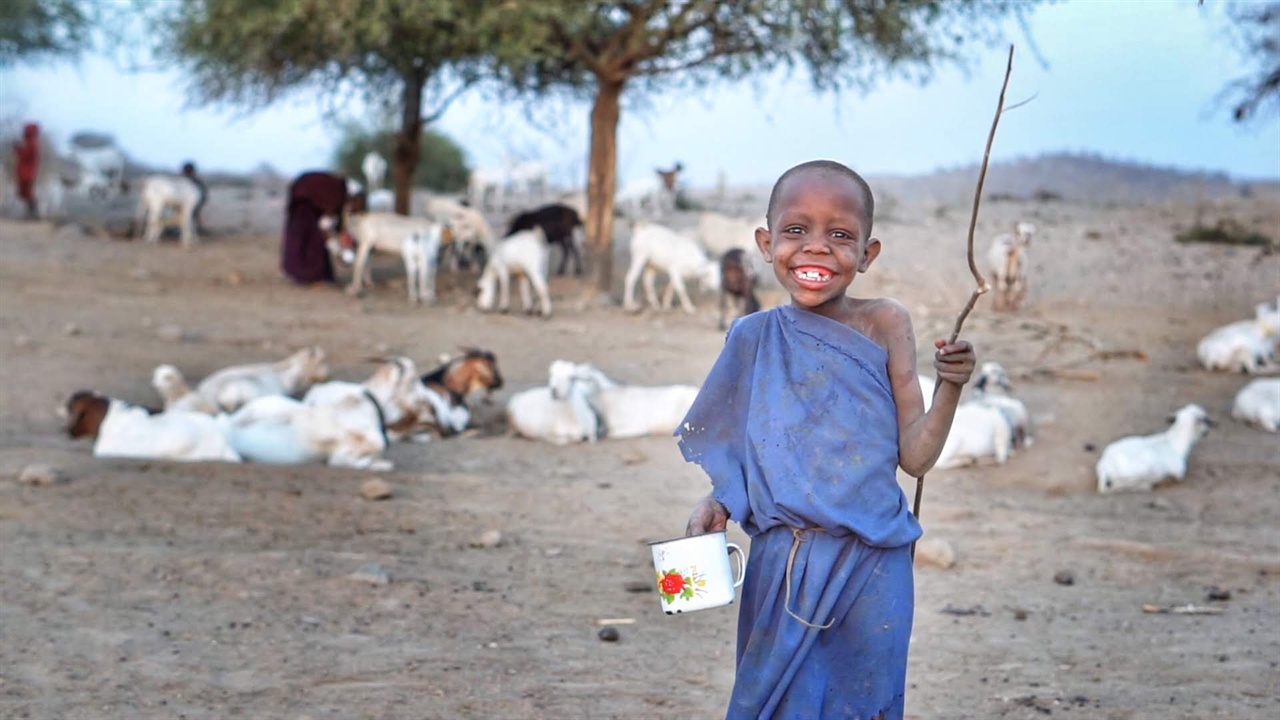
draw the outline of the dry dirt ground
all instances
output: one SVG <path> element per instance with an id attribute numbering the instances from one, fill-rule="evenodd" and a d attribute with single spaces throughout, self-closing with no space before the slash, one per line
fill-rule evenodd
<path id="1" fill-rule="evenodd" d="M 381 284 L 359 301 L 332 289 L 297 289 L 277 276 L 279 202 L 222 191 L 209 204 L 213 236 L 194 251 L 84 236 L 73 226 L 0 222 L 0 718 L 708 718 L 721 716 L 732 682 L 735 609 L 663 616 L 654 593 L 629 590 L 654 578 L 644 542 L 678 535 L 706 480 L 664 437 L 559 448 L 502 435 L 500 405 L 511 392 L 543 382 L 554 358 L 589 359 L 625 382 L 700 382 L 722 344 L 710 296 L 696 315 L 626 314 L 618 307 L 578 307 L 579 281 L 555 279 L 553 319 L 481 314 L 469 305 L 472 276 L 441 276 L 445 296 L 435 308 L 409 308 L 400 285 Z M 907 709 L 914 718 L 1272 718 L 1280 715 L 1280 439 L 1229 420 L 1229 404 L 1243 377 L 1206 374 L 1195 365 L 1194 342 L 1214 326 L 1250 315 L 1254 303 L 1280 293 L 1280 258 L 1248 249 L 1174 244 L 1173 231 L 1191 221 L 1190 207 L 1111 208 L 992 203 L 983 212 L 979 246 L 1017 217 L 1038 222 L 1029 307 L 1017 316 L 995 316 L 984 299 L 966 327 L 982 358 L 1002 361 L 1039 423 L 1036 444 L 1003 466 L 930 473 L 922 512 L 927 535 L 951 542 L 959 560 L 952 569 L 919 566 Z M 393 499 L 370 503 L 358 495 L 367 473 L 335 469 L 99 460 L 63 434 L 55 410 L 74 389 L 91 388 L 135 402 L 156 403 L 148 378 L 156 363 L 174 362 L 193 380 L 227 364 L 274 359 L 311 342 L 327 348 L 337 378 L 360 379 L 371 370 L 370 354 L 403 352 L 426 364 L 464 344 L 492 348 L 508 381 L 496 404 L 479 411 L 487 429 L 475 437 L 391 448 Z M 886 251 L 854 292 L 893 294 L 912 308 L 922 346 L 947 330 L 970 288 L 964 261 L 965 211 L 901 210 L 877 223 Z M 1145 494 L 1098 496 L 1091 472 L 1098 448 L 1120 435 L 1161 430 L 1167 413 L 1194 400 L 1222 422 L 1193 452 L 1187 481 Z M 1081 338 L 1148 357 L 1083 363 L 1070 378 L 1031 373 L 1033 368 L 1073 362 L 1088 350 Z M 66 483 L 30 487 L 15 480 L 22 467 L 38 461 L 62 470 Z M 1143 603 L 1213 605 L 1219 615 L 1144 614 Z M 597 639 L 597 619 L 633 618 L 613 644 Z M 1264 214 L 1263 230 L 1280 234 L 1273 199 L 1231 211 Z M 348 577 L 371 562 L 390 573 L 391 583 L 373 586 Z M 490 528 L 503 533 L 499 547 L 474 548 L 469 541 Z M 1210 586 L 1230 592 L 1228 601 L 1207 601 Z M 394 282 L 399 271 L 387 260 L 378 277 Z"/>

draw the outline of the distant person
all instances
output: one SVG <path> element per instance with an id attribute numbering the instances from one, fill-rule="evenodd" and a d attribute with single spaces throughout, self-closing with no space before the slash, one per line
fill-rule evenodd
<path id="1" fill-rule="evenodd" d="M 347 181 L 343 176 L 323 171 L 310 171 L 297 176 L 289 187 L 282 247 L 281 270 L 297 284 L 308 284 L 320 282 L 333 282 L 335 278 L 330 253 L 326 245 L 326 234 L 320 227 L 321 217 L 328 216 L 335 218 L 336 232 L 343 232 L 343 211 L 350 199 Z"/>
<path id="2" fill-rule="evenodd" d="M 24 127 L 22 140 L 13 144 L 16 159 L 15 170 L 18 197 L 27 205 L 27 219 L 35 219 L 39 217 L 35 188 L 39 164 L 39 126 L 35 123 L 27 123 Z"/>
<path id="3" fill-rule="evenodd" d="M 898 466 L 917 478 L 933 466 L 948 435 L 963 385 L 969 381 L 976 359 L 970 342 L 935 340 L 936 389 L 927 413 L 916 370 L 916 346 L 907 309 L 895 299 L 849 296 L 846 291 L 880 254 L 882 243 L 871 234 L 875 200 L 865 181 L 855 171 L 833 161 L 813 161 L 791 168 L 778 179 L 768 200 L 767 227 L 756 229 L 756 243 L 792 302 L 734 320 L 723 349 L 677 433 L 685 459 L 699 464 L 710 477 L 714 492 L 695 505 L 686 527 L 687 536 L 724 530 L 731 518 L 752 538 L 738 620 L 736 675 L 726 718 L 903 718 L 908 649 L 914 610 L 911 545 L 923 532 L 895 476 Z"/>
<path id="4" fill-rule="evenodd" d="M 186 177 L 196 184 L 200 193 L 200 197 L 194 209 L 193 217 L 197 234 L 205 234 L 205 229 L 201 220 L 201 211 L 206 202 L 208 193 L 206 184 L 198 175 L 195 166 L 193 162 L 187 161 L 182 168 L 182 175 Z"/>

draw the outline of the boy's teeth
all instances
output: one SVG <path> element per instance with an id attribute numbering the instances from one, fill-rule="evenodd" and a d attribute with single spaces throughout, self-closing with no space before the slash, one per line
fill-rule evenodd
<path id="1" fill-rule="evenodd" d="M 819 281 L 825 279 L 825 275 L 816 271 L 803 271 L 797 273 L 797 276 L 802 279 L 814 281 Z"/>

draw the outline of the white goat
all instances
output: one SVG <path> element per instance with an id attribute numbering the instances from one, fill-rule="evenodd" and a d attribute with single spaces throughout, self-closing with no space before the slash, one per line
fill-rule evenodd
<path id="1" fill-rule="evenodd" d="M 411 437 L 416 440 L 424 439 L 425 422 L 431 419 L 435 408 L 434 399 L 420 379 L 416 365 L 412 359 L 405 357 L 394 357 L 387 360 L 363 383 L 332 381 L 311 386 L 301 402 L 309 406 L 340 405 L 352 398 L 371 397 L 378 404 L 389 441 L 396 441 Z"/>
<path id="2" fill-rule="evenodd" d="M 533 312 L 533 305 L 530 293 L 530 284 L 537 294 L 542 316 L 551 316 L 552 308 L 547 285 L 550 252 L 541 226 L 511 234 L 496 244 L 478 281 L 479 293 L 477 304 L 481 310 L 489 311 L 494 308 L 496 293 L 500 311 L 508 311 L 510 303 L 510 279 L 513 274 L 521 276 L 519 288 L 525 312 Z"/>
<path id="3" fill-rule="evenodd" d="M 93 453 L 95 457 L 140 458 L 190 462 L 201 461 L 241 462 L 241 457 L 232 447 L 217 418 L 205 414 L 175 410 L 156 413 L 148 409 L 94 393 L 82 391 L 74 394 L 67 403 L 68 434 L 73 438 L 86 437 L 95 438 Z"/>
<path id="4" fill-rule="evenodd" d="M 125 158 L 120 149 L 112 144 L 92 148 L 72 147 L 70 153 L 79 170 L 79 181 L 76 189 L 84 196 L 99 199 L 106 199 L 112 190 L 116 190 L 120 195 L 124 193 Z"/>
<path id="5" fill-rule="evenodd" d="M 387 168 L 387 163 L 385 159 L 375 151 L 371 151 L 363 157 L 361 168 L 366 181 L 367 185 L 371 192 L 382 188 Z"/>
<path id="6" fill-rule="evenodd" d="M 658 270 L 665 271 L 670 282 L 662 308 L 670 309 L 672 292 L 678 296 L 684 311 L 692 315 L 696 310 L 688 294 L 684 280 L 688 278 L 697 278 L 705 289 L 717 289 L 719 285 L 719 264 L 717 260 L 709 259 L 697 242 L 666 227 L 642 220 L 634 224 L 630 244 L 631 263 L 624 283 L 624 307 L 629 311 L 636 311 L 640 309 L 635 300 L 635 285 L 643 272 L 646 296 L 651 306 L 658 307 L 654 281 Z"/>
<path id="7" fill-rule="evenodd" d="M 448 226 L 452 233 L 452 252 L 449 257 L 451 269 L 457 271 L 460 257 L 471 257 L 476 255 L 476 248 L 482 249 L 486 257 L 491 253 L 494 240 L 494 232 L 482 213 L 474 207 L 469 207 L 449 198 L 438 196 L 431 196 L 427 198 L 424 210 L 426 215 Z"/>
<path id="8" fill-rule="evenodd" d="M 585 386 L 587 399 L 604 426 L 599 434 L 609 438 L 622 439 L 653 435 L 670 436 L 680 424 L 698 394 L 698 387 L 689 385 L 648 386 L 621 384 L 611 379 L 591 364 L 557 360 L 549 368 L 549 387 L 554 398 L 569 397 L 575 384 Z"/>
<path id="9" fill-rule="evenodd" d="M 191 179 L 181 176 L 151 175 L 144 180 L 140 191 L 134 227 L 145 228 L 142 239 L 148 243 L 159 242 L 166 211 L 174 210 L 180 227 L 182 245 L 192 247 L 196 241 L 194 221 L 194 212 L 201 196 L 200 188 Z"/>
<path id="10" fill-rule="evenodd" d="M 1012 450 L 1012 432 L 1010 424 L 1003 411 L 991 405 L 971 401 L 959 405 L 956 410 L 951 428 L 935 466 L 940 469 L 955 468 L 977 463 L 985 459 L 992 459 L 998 464 L 1005 464 Z"/>
<path id="11" fill-rule="evenodd" d="M 713 257 L 722 257 L 726 252 L 733 249 L 742 249 L 756 280 L 756 287 L 775 288 L 780 285 L 771 265 L 765 261 L 755 241 L 755 228 L 767 227 L 767 219 L 762 216 L 756 219 L 743 219 L 712 212 L 704 212 L 699 215 L 696 237 Z"/>
<path id="12" fill-rule="evenodd" d="M 936 386 L 936 382 L 933 378 L 923 375 L 918 375 L 918 381 L 920 385 L 924 402 L 924 409 L 927 414 L 931 408 Z"/>
<path id="13" fill-rule="evenodd" d="M 1277 345 L 1280 341 L 1280 309 L 1273 308 L 1266 302 L 1256 306 L 1255 319 L 1238 321 L 1218 328 L 1206 335 L 1197 345 L 1197 356 L 1205 369 L 1213 371 L 1243 372 L 1253 374 L 1273 371 L 1280 362 L 1277 356 Z"/>
<path id="14" fill-rule="evenodd" d="M 560 445 L 583 441 L 594 443 L 601 437 L 603 429 L 600 418 L 588 399 L 588 395 L 593 391 L 591 386 L 584 382 L 572 382 L 559 396 L 550 386 L 541 386 L 516 393 L 509 399 L 506 410 L 509 428 L 519 435 Z"/>
<path id="15" fill-rule="evenodd" d="M 386 212 L 390 212 L 394 211 L 394 206 L 395 196 L 393 191 L 389 189 L 373 189 L 366 195 L 365 206 L 367 211 Z"/>
<path id="16" fill-rule="evenodd" d="M 1146 436 L 1129 436 L 1113 442 L 1106 447 L 1096 465 L 1097 487 L 1100 493 L 1136 490 L 1150 490 L 1159 482 L 1169 479 L 1181 480 L 1185 478 L 1188 455 L 1195 443 L 1207 434 L 1214 423 L 1200 406 L 1189 403 L 1168 419 L 1172 426 L 1164 432 Z"/>
<path id="17" fill-rule="evenodd" d="M 659 215 L 674 207 L 673 193 L 668 191 L 659 176 L 651 173 L 624 184 L 615 194 L 615 206 L 621 209 L 632 219 L 642 218 L 647 208 L 653 216 Z"/>
<path id="18" fill-rule="evenodd" d="M 1236 420 L 1259 427 L 1270 432 L 1280 432 L 1280 378 L 1254 379 L 1238 392 L 1233 403 L 1232 415 Z"/>
<path id="19" fill-rule="evenodd" d="M 348 221 L 348 231 L 358 245 L 351 280 L 347 290 L 348 294 L 357 295 L 363 291 L 363 282 L 371 282 L 371 273 L 368 263 L 370 254 L 374 251 L 400 254 L 405 266 L 408 297 L 410 304 L 435 301 L 435 271 L 441 244 L 447 241 L 444 224 L 425 218 L 413 218 L 387 212 L 367 212 L 351 215 Z"/>
<path id="20" fill-rule="evenodd" d="M 232 366 L 215 372 L 199 383 L 196 392 L 223 411 L 232 412 L 256 397 L 275 395 L 292 396 L 301 393 L 314 384 L 328 379 L 329 371 L 323 350 L 314 346 L 300 350 L 279 362 Z"/>
<path id="21" fill-rule="evenodd" d="M 993 300 L 994 309 L 1015 311 L 1019 309 L 1026 296 L 1027 284 L 1028 248 L 1037 228 L 1029 222 L 1017 222 L 1013 234 L 1003 234 L 996 237 L 987 253 L 987 264 L 995 294 Z"/>
<path id="22" fill-rule="evenodd" d="M 989 361 L 982 364 L 974 386 L 974 393 L 970 402 L 986 405 L 995 408 L 1003 413 L 1010 427 L 1013 450 L 1032 446 L 1034 440 L 1033 429 L 1030 416 L 1023 402 L 1010 395 L 1011 385 L 1007 374 L 1000 364 Z"/>
<path id="23" fill-rule="evenodd" d="M 387 446 L 387 438 L 378 407 L 366 396 L 359 394 L 346 397 L 333 404 L 310 406 L 286 396 L 265 396 L 254 399 L 230 415 L 219 415 L 217 419 L 235 451 L 246 461 L 288 465 L 324 462 L 331 466 L 382 471 L 393 470 L 394 464 L 379 457 Z"/>
<path id="24" fill-rule="evenodd" d="M 218 413 L 218 408 L 208 400 L 191 389 L 178 369 L 174 365 L 162 364 L 153 369 L 152 386 L 162 398 L 165 411 L 179 410 L 214 415 Z"/>

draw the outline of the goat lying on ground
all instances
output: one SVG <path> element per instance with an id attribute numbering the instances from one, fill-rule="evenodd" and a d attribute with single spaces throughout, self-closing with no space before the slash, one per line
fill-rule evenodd
<path id="1" fill-rule="evenodd" d="M 957 407 L 951 428 L 935 466 L 940 469 L 956 468 L 978 463 L 991 458 L 998 464 L 1005 464 L 1012 450 L 1012 430 L 1004 412 L 992 405 L 975 402 L 965 402 Z"/>
<path id="2" fill-rule="evenodd" d="M 594 390 L 591 383 L 572 381 L 565 387 L 554 389 L 549 386 L 539 386 L 513 394 L 509 400 L 506 409 L 508 427 L 516 434 L 530 439 L 541 440 L 559 445 L 585 441 L 593 443 L 603 436 L 604 429 L 601 419 L 588 397 Z"/>
<path id="3" fill-rule="evenodd" d="M 134 224 L 135 228 L 143 229 L 143 242 L 152 243 L 159 242 L 166 213 L 173 209 L 179 224 L 181 243 L 189 248 L 197 242 L 194 215 L 202 193 L 196 183 L 184 176 L 151 175 L 144 180 L 141 187 Z"/>
<path id="4" fill-rule="evenodd" d="M 485 403 L 490 403 L 492 392 L 503 387 L 503 381 L 493 352 L 468 347 L 460 356 L 444 360 L 443 364 L 420 378 L 425 387 L 433 409 L 433 417 L 427 425 L 439 438 L 462 433 L 469 426 L 472 415 L 468 397 L 481 392 Z"/>
<path id="5" fill-rule="evenodd" d="M 1197 355 L 1204 368 L 1211 371 L 1241 372 L 1256 374 L 1273 371 L 1280 366 L 1280 360 L 1277 356 L 1277 345 L 1280 341 L 1280 298 L 1275 309 L 1268 303 L 1261 303 L 1255 307 L 1255 319 L 1238 321 L 1218 328 L 1204 337 L 1197 345 Z"/>
<path id="6" fill-rule="evenodd" d="M 1007 374 L 1000 364 L 989 361 L 982 364 L 975 384 L 971 402 L 982 404 L 995 408 L 1003 413 L 1010 427 L 1012 448 L 1016 450 L 1030 447 L 1034 441 L 1033 429 L 1030 416 L 1023 402 L 1010 395 L 1011 385 Z"/>
<path id="7" fill-rule="evenodd" d="M 179 370 L 172 365 L 162 364 L 153 369 L 152 384 L 164 402 L 164 411 L 179 410 L 214 415 L 218 412 L 217 406 L 190 388 Z"/>
<path id="8" fill-rule="evenodd" d="M 582 261 L 580 253 L 578 229 L 584 225 L 578 212 L 573 208 L 563 204 L 550 204 L 537 209 L 517 215 L 511 222 L 507 234 L 509 236 L 519 231 L 539 227 L 543 230 L 547 243 L 561 246 L 561 261 L 556 275 L 564 275 L 570 258 L 572 257 L 575 275 L 581 275 L 583 271 Z"/>
<path id="9" fill-rule="evenodd" d="M 357 295 L 362 292 L 364 282 L 372 282 L 368 261 L 372 251 L 400 254 L 404 263 L 410 304 L 435 301 L 435 271 L 441 245 L 449 241 L 451 236 L 444 224 L 426 218 L 411 218 L 388 212 L 366 212 L 351 215 L 348 222 L 348 232 L 355 240 L 357 247 L 351 282 L 347 289 L 348 294 Z"/>
<path id="10" fill-rule="evenodd" d="M 1202 408 L 1189 403 L 1168 419 L 1172 426 L 1164 432 L 1146 436 L 1129 436 L 1113 442 L 1106 447 L 1096 465 L 1097 486 L 1100 493 L 1131 490 L 1150 490 L 1159 482 L 1171 479 L 1181 480 L 1185 478 L 1189 453 L 1197 441 L 1206 435 L 1214 424 Z"/>
<path id="11" fill-rule="evenodd" d="M 256 397 L 272 395 L 294 396 L 303 392 L 313 384 L 328 380 L 329 370 L 323 349 L 313 346 L 296 352 L 283 360 L 277 362 L 232 366 L 215 372 L 199 383 L 195 391 L 221 411 L 232 412 Z"/>
<path id="12" fill-rule="evenodd" d="M 994 239 L 987 255 L 987 265 L 991 276 L 994 293 L 993 304 L 995 310 L 1017 311 L 1025 299 L 1027 288 L 1028 247 L 1037 229 L 1032 223 L 1020 222 L 1015 225 L 1014 234 L 1002 234 Z"/>
<path id="13" fill-rule="evenodd" d="M 219 419 L 206 414 L 176 410 L 159 412 L 87 391 L 80 391 L 73 394 L 66 404 L 67 430 L 71 438 L 89 437 L 94 439 L 93 455 L 97 457 L 139 458 L 184 461 L 208 461 L 241 462 L 241 457 L 233 448 L 221 427 Z"/>
<path id="14" fill-rule="evenodd" d="M 718 326 L 721 331 L 727 328 L 726 315 L 727 305 L 731 303 L 734 307 L 735 318 L 744 316 L 759 311 L 761 307 L 760 302 L 755 293 L 755 274 L 749 267 L 745 251 L 741 249 L 732 249 L 723 254 L 720 261 L 720 317 Z"/>
<path id="15" fill-rule="evenodd" d="M 651 435 L 668 436 L 673 433 L 688 411 L 698 393 L 698 387 L 690 385 L 647 386 L 622 384 L 611 379 L 593 365 L 562 360 L 556 360 L 549 367 L 549 386 L 554 396 L 563 398 L 569 394 L 571 384 L 578 383 L 585 385 L 591 405 L 603 423 L 603 436 L 615 439 L 631 438 Z"/>
<path id="16" fill-rule="evenodd" d="M 408 438 L 423 440 L 433 415 L 432 399 L 423 383 L 419 380 L 416 365 L 412 359 L 405 357 L 395 357 L 384 361 L 368 380 L 362 383 L 335 381 L 318 384 L 310 388 L 301 401 L 308 406 L 340 405 L 352 398 L 367 397 L 378 404 L 388 440 L 394 442 Z"/>
<path id="17" fill-rule="evenodd" d="M 519 288 L 524 310 L 528 313 L 535 312 L 530 292 L 530 285 L 537 295 L 542 316 L 549 317 L 553 311 L 547 286 L 548 278 L 549 254 L 544 232 L 539 226 L 528 230 L 519 231 L 497 243 L 478 281 L 478 307 L 485 312 L 494 309 L 496 296 L 499 309 L 506 313 L 510 304 L 510 280 L 513 275 L 520 277 Z"/>
<path id="18" fill-rule="evenodd" d="M 230 415 L 220 415 L 217 419 L 235 451 L 247 461 L 274 464 L 304 464 L 323 461 L 332 466 L 381 471 L 393 470 L 393 463 L 379 457 L 389 444 L 380 404 L 362 393 L 344 397 L 333 404 L 310 406 L 292 398 L 281 396 L 265 396 L 254 399 Z"/>
<path id="19" fill-rule="evenodd" d="M 630 244 L 631 261 L 624 285 L 624 307 L 629 311 L 636 311 L 640 309 L 634 298 L 636 284 L 643 272 L 646 297 L 651 306 L 658 307 L 655 286 L 656 273 L 659 269 L 667 273 L 670 283 L 662 309 L 669 309 L 672 292 L 679 297 L 683 310 L 692 315 L 696 310 L 690 299 L 684 282 L 686 278 L 697 278 L 707 289 L 717 289 L 719 284 L 719 263 L 708 258 L 697 242 L 666 227 L 645 221 L 637 221 L 633 227 Z"/>
<path id="20" fill-rule="evenodd" d="M 1270 432 L 1280 431 L 1280 378 L 1254 379 L 1238 392 L 1233 403 L 1232 416 L 1237 420 L 1260 428 Z"/>

